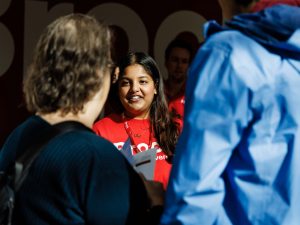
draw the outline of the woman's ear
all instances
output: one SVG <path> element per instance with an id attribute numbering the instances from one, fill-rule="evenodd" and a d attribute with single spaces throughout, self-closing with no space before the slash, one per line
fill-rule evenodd
<path id="1" fill-rule="evenodd" d="M 158 82 L 160 81 L 156 80 L 155 85 L 154 94 L 156 95 L 157 94 L 157 90 L 159 87 Z"/>

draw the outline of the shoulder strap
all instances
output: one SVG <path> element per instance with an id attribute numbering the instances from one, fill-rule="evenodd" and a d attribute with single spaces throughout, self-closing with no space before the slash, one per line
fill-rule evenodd
<path id="1" fill-rule="evenodd" d="M 65 133 L 76 130 L 84 130 L 92 132 L 93 131 L 80 123 L 75 121 L 66 121 L 54 125 L 49 129 L 47 133 L 43 134 L 37 142 L 26 150 L 18 157 L 17 157 L 15 165 L 15 177 L 14 182 L 15 190 L 18 190 L 27 176 L 29 170 L 31 166 L 34 161 L 38 156 L 42 149 L 46 146 L 49 141 L 58 136 Z"/>

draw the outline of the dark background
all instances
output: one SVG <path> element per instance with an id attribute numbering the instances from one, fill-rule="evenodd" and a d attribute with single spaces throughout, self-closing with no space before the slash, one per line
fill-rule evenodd
<path id="1" fill-rule="evenodd" d="M 202 1 L 188 0 L 167 0 L 159 1 L 159 5 L 156 1 L 118 0 L 120 1 L 88 0 L 78 0 L 70 1 L 66 0 L 62 1 L 56 0 L 41 1 L 33 0 L 0 0 L 0 25 L 4 26 L 11 34 L 14 45 L 14 54 L 11 62 L 6 71 L 0 75 L 0 101 L 1 105 L 0 116 L 0 148 L 4 141 L 12 130 L 29 115 L 25 108 L 22 93 L 22 81 L 25 68 L 26 70 L 27 62 L 31 59 L 24 59 L 28 56 L 24 56 L 25 42 L 25 29 L 29 34 L 31 31 L 31 24 L 38 24 L 39 21 L 31 21 L 32 18 L 25 13 L 25 8 L 30 6 L 30 3 L 42 2 L 46 3 L 49 11 L 59 5 L 65 3 L 73 4 L 73 12 L 87 13 L 93 8 L 104 3 L 118 3 L 126 6 L 135 12 L 143 22 L 147 31 L 148 39 L 148 53 L 154 57 L 154 43 L 158 28 L 167 17 L 173 13 L 184 10 L 191 11 L 199 14 L 207 20 L 215 19 L 220 23 L 221 13 L 217 0 Z M 116 26 L 117 33 L 121 40 L 116 41 L 117 54 L 126 51 L 130 47 L 126 35 L 126 29 L 125 31 Z M 5 53 L 3 50 L 6 44 L 3 40 L 0 44 L 0 66 L 4 61 Z M 29 41 L 35 43 L 36 40 L 32 40 L 39 36 L 39 32 L 32 28 L 33 32 L 32 37 Z M 118 17 L 118 13 L 111 12 L 112 16 Z M 52 18 L 47 21 L 42 21 L 46 26 Z M 202 24 L 199 24 L 199 29 L 202 29 Z M 135 38 L 139 38 L 138 32 Z M 32 50 L 31 45 L 28 51 Z M 184 24 L 186 21 L 180 21 Z"/>

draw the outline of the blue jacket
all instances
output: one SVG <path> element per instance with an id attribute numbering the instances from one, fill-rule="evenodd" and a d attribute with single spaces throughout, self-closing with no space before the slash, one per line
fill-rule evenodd
<path id="1" fill-rule="evenodd" d="M 300 25 L 300 8 L 278 5 L 253 15 L 238 16 L 224 28 L 219 28 L 213 21 L 206 25 L 207 41 L 198 52 L 190 69 L 187 85 L 184 124 L 183 131 L 176 149 L 176 153 L 167 192 L 166 205 L 161 222 L 163 224 L 265 224 L 292 225 L 300 224 L 300 58 Z M 281 31 L 286 33 L 280 35 Z M 279 36 L 275 35 L 275 30 Z"/>

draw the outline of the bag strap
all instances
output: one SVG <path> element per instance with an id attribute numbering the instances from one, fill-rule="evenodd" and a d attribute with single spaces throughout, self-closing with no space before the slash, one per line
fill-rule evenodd
<path id="1" fill-rule="evenodd" d="M 14 174 L 15 172 L 14 185 L 14 189 L 17 191 L 21 186 L 23 182 L 26 178 L 28 174 L 30 168 L 32 164 L 38 156 L 40 153 L 49 142 L 51 140 L 58 136 L 63 134 L 69 132 L 77 130 L 83 130 L 93 132 L 93 131 L 82 124 L 78 122 L 74 121 L 66 121 L 64 122 L 58 123 L 54 125 L 49 129 L 47 133 L 43 134 L 38 141 L 26 150 L 21 155 L 17 157 L 15 164 L 15 169 Z"/>

